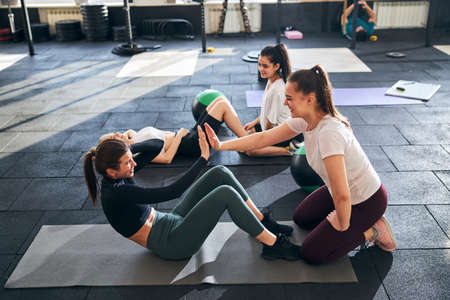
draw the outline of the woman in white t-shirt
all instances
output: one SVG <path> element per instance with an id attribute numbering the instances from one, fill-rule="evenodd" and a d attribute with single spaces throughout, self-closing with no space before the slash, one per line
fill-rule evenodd
<path id="1" fill-rule="evenodd" d="M 288 107 L 283 105 L 284 99 L 285 83 L 291 72 L 291 66 L 286 46 L 283 44 L 278 44 L 274 46 L 267 46 L 261 50 L 258 60 L 258 69 L 262 78 L 267 78 L 267 83 L 264 92 L 260 115 L 254 120 L 244 125 L 244 129 L 252 133 L 264 131 L 278 126 L 288 119 L 290 115 Z M 284 141 L 276 145 L 271 145 L 258 149 L 246 150 L 246 154 L 252 156 L 286 156 L 291 154 L 286 148 L 290 141 Z"/>
<path id="2" fill-rule="evenodd" d="M 285 103 L 289 108 L 292 117 L 278 127 L 252 135 L 221 143 L 210 126 L 205 125 L 211 145 L 218 150 L 234 150 L 243 151 L 255 148 L 259 148 L 292 138 L 302 131 L 304 135 L 307 161 L 326 184 L 315 191 L 302 201 L 296 209 L 293 218 L 296 224 L 304 229 L 312 230 L 303 243 L 300 251 L 303 259 L 310 263 L 325 263 L 338 259 L 365 242 L 374 243 L 384 250 L 391 252 L 396 248 L 396 243 L 389 223 L 383 216 L 387 206 L 387 194 L 378 176 L 354 135 L 347 120 L 338 112 L 332 101 L 331 86 L 326 72 L 319 65 L 310 69 L 297 71 L 289 76 L 285 92 L 286 98 Z"/>

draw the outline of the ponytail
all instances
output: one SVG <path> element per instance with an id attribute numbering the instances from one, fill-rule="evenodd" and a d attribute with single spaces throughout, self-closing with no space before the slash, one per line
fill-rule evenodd
<path id="1" fill-rule="evenodd" d="M 279 64 L 280 66 L 278 70 L 279 74 L 285 83 L 291 73 L 291 65 L 286 45 L 281 43 L 274 46 L 267 46 L 261 50 L 260 56 L 268 57 L 270 62 L 273 64 Z"/>
<path id="2" fill-rule="evenodd" d="M 312 68 L 296 71 L 289 76 L 288 81 L 296 84 L 296 91 L 299 91 L 305 94 L 315 93 L 319 109 L 323 112 L 332 116 L 338 119 L 348 127 L 350 127 L 350 123 L 348 122 L 347 118 L 340 114 L 336 107 L 334 105 L 332 95 L 332 86 L 329 80 L 327 73 L 320 65 L 317 65 Z"/>
<path id="3" fill-rule="evenodd" d="M 99 143 L 99 145 L 90 149 L 84 156 L 84 174 L 86 183 L 90 197 L 95 206 L 98 194 L 98 184 L 94 167 L 97 172 L 98 173 L 103 176 L 108 176 L 106 170 L 109 169 L 119 170 L 120 166 L 120 159 L 129 149 L 129 145 L 124 142 L 124 141 L 116 139 L 105 139 Z"/>
<path id="4" fill-rule="evenodd" d="M 93 203 L 95 207 L 97 196 L 98 188 L 97 179 L 94 170 L 94 165 L 93 160 L 95 160 L 95 147 L 92 147 L 84 156 L 84 174 L 86 183 L 88 190 L 89 195 L 93 202 Z"/>

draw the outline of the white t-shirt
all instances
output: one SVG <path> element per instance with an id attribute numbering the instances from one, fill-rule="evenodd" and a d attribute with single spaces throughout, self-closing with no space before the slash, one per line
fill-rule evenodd
<path id="1" fill-rule="evenodd" d="M 377 191 L 381 185 L 380 179 L 350 128 L 346 127 L 341 121 L 335 118 L 330 115 L 326 115 L 312 131 L 306 131 L 308 125 L 304 119 L 300 118 L 290 118 L 286 122 L 292 130 L 299 133 L 302 132 L 304 136 L 304 142 L 307 161 L 312 168 L 322 179 L 325 183 L 330 193 L 333 194 L 331 189 L 330 182 L 323 159 L 330 156 L 340 154 L 344 154 L 344 162 L 350 191 L 351 203 L 354 205 L 365 201 Z"/>
<path id="2" fill-rule="evenodd" d="M 140 129 L 134 137 L 133 139 L 136 143 L 152 139 L 155 139 L 164 140 L 164 136 L 165 132 L 156 128 L 152 127 L 145 127 L 141 129 Z"/>
<path id="3" fill-rule="evenodd" d="M 266 120 L 269 120 L 275 127 L 281 124 L 285 121 L 290 117 L 290 112 L 288 107 L 284 105 L 285 91 L 285 84 L 282 78 L 281 78 L 271 83 L 268 81 L 263 95 L 263 99 L 261 107 L 260 122 L 262 130 L 266 130 Z"/>

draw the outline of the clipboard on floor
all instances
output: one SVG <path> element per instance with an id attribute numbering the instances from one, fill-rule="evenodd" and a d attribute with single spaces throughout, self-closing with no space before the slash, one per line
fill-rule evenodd
<path id="1" fill-rule="evenodd" d="M 390 88 L 385 92 L 385 95 L 415 99 L 425 101 L 429 101 L 435 93 L 439 90 L 440 86 L 439 84 L 434 84 L 422 83 L 414 81 L 409 81 L 399 80 Z"/>

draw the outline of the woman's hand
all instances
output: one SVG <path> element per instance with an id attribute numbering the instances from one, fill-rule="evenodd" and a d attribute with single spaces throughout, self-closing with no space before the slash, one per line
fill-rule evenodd
<path id="1" fill-rule="evenodd" d="M 189 134 L 189 130 L 188 130 L 184 128 L 180 128 L 177 133 L 177 135 L 178 135 L 182 138 L 188 134 Z"/>
<path id="2" fill-rule="evenodd" d="M 344 231 L 348 229 L 348 226 L 345 227 L 341 225 L 337 216 L 336 210 L 333 210 L 327 217 L 327 219 L 333 228 L 338 231 Z"/>
<path id="3" fill-rule="evenodd" d="M 221 143 L 214 131 L 209 125 L 210 124 L 205 123 L 204 125 L 206 130 L 206 133 L 208 137 L 208 139 L 212 147 L 216 150 L 221 150 Z"/>
<path id="4" fill-rule="evenodd" d="M 251 130 L 252 129 L 256 126 L 256 124 L 255 120 L 253 121 L 248 123 L 244 125 L 244 129 L 247 131 Z"/>
<path id="5" fill-rule="evenodd" d="M 199 138 L 199 145 L 201 152 L 201 156 L 206 160 L 208 160 L 210 155 L 210 151 L 208 143 L 206 139 L 206 136 L 201 127 L 201 126 L 198 125 L 197 128 Z"/>

